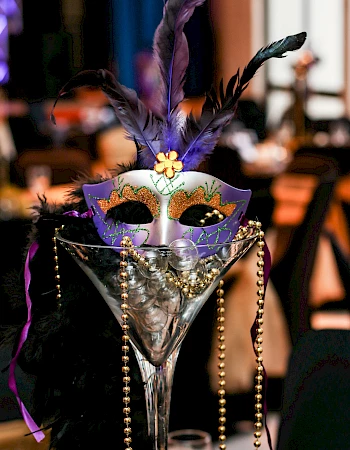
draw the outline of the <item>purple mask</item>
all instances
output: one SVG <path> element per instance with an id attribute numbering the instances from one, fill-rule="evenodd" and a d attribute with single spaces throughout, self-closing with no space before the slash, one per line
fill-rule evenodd
<path id="1" fill-rule="evenodd" d="M 84 195 L 88 207 L 92 209 L 94 223 L 100 237 L 107 245 L 119 246 L 123 236 L 130 236 L 135 246 L 150 245 L 158 246 L 163 245 L 167 246 L 176 239 L 189 239 L 197 245 L 213 245 L 232 241 L 239 227 L 241 215 L 245 213 L 251 196 L 251 190 L 239 190 L 227 184 L 212 176 L 198 172 L 184 172 L 178 173 L 171 179 L 152 170 L 136 170 L 123 173 L 114 178 L 98 184 L 87 184 L 83 186 Z M 112 219 L 107 215 L 110 209 L 131 201 L 137 201 L 143 203 L 149 210 L 153 218 L 151 223 L 130 224 Z M 223 220 L 213 225 L 196 227 L 180 224 L 181 215 L 189 208 L 196 205 L 204 205 L 212 208 L 224 216 Z"/>

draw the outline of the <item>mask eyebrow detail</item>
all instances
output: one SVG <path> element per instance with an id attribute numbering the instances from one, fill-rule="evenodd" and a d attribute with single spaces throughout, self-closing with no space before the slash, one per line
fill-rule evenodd
<path id="1" fill-rule="evenodd" d="M 160 203 L 156 196 L 146 187 L 141 187 L 139 188 L 126 184 L 122 189 L 119 194 L 117 190 L 113 190 L 110 195 L 109 199 L 101 199 L 97 200 L 97 202 L 103 212 L 106 214 L 108 210 L 123 203 L 130 201 L 137 201 L 141 202 L 146 205 L 149 209 L 153 217 L 155 218 L 159 217 L 160 213 Z"/>
<path id="2" fill-rule="evenodd" d="M 173 194 L 168 205 L 168 216 L 172 219 L 179 219 L 184 211 L 190 207 L 196 205 L 206 205 L 218 210 L 227 217 L 232 214 L 236 207 L 236 203 L 232 202 L 221 203 L 221 194 L 218 192 L 210 196 L 206 195 L 205 189 L 201 186 L 189 193 L 184 190 L 180 190 Z"/>

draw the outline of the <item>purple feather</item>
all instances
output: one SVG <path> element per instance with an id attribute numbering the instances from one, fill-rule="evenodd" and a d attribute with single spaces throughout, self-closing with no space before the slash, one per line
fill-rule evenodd
<path id="1" fill-rule="evenodd" d="M 154 54 L 159 67 L 161 78 L 159 108 L 162 115 L 166 118 L 166 122 L 170 125 L 170 118 L 172 113 L 184 98 L 183 86 L 184 86 L 186 72 L 189 61 L 189 52 L 187 40 L 183 30 L 186 23 L 192 15 L 196 7 L 203 4 L 206 0 L 168 0 L 164 7 L 163 14 L 163 18 L 156 30 L 153 43 Z"/>
<path id="2" fill-rule="evenodd" d="M 79 73 L 72 77 L 68 82 L 61 90 L 54 104 L 53 110 L 59 98 L 71 90 L 78 87 L 87 86 L 98 87 L 102 89 L 115 111 L 116 115 L 125 129 L 127 138 L 138 142 L 142 149 L 139 155 L 142 163 L 146 167 L 153 167 L 156 154 L 160 151 L 162 122 L 149 111 L 138 97 L 135 91 L 122 85 L 117 81 L 112 73 L 106 70 L 86 70 Z M 54 117 L 51 113 L 52 120 L 54 121 Z"/>
<path id="3" fill-rule="evenodd" d="M 207 95 L 202 110 L 201 119 L 199 123 L 191 114 L 187 119 L 183 136 L 183 144 L 184 152 L 179 151 L 179 159 L 183 161 L 185 171 L 196 169 L 201 162 L 213 151 L 219 138 L 223 128 L 232 120 L 236 110 L 236 102 L 233 106 L 232 101 L 234 95 L 235 87 L 239 78 L 238 72 L 229 81 L 225 93 L 221 81 L 220 86 L 220 101 L 213 87 Z"/>
<path id="4" fill-rule="evenodd" d="M 135 91 L 124 86 L 117 82 L 111 73 L 104 71 L 107 75 L 109 79 L 105 78 L 106 83 L 101 87 L 109 100 L 126 131 L 128 139 L 136 139 L 140 145 L 148 147 L 151 151 L 154 157 L 159 151 L 159 141 L 161 134 L 162 121 L 155 117 L 151 111 L 147 109 L 143 103 L 138 97 Z"/>

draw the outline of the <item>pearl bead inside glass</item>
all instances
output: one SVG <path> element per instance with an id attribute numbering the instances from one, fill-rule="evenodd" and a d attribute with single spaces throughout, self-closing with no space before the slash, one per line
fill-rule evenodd
<path id="1" fill-rule="evenodd" d="M 178 275 L 181 280 L 185 283 L 189 285 L 188 286 L 193 288 L 198 286 L 200 283 L 204 282 L 207 273 L 207 269 L 205 265 L 200 261 L 194 267 L 189 270 L 182 271 L 178 271 Z"/>
<path id="2" fill-rule="evenodd" d="M 140 320 L 143 324 L 146 330 L 153 332 L 161 331 L 165 326 L 167 322 L 167 315 L 158 305 L 154 304 L 144 309 L 140 318 Z"/>
<path id="3" fill-rule="evenodd" d="M 139 253 L 146 263 L 146 265 L 139 263 L 139 269 L 142 275 L 147 278 L 153 278 L 154 276 L 158 276 L 159 272 L 165 272 L 168 266 L 168 260 L 167 256 L 163 254 L 156 249 L 152 249 L 146 250 L 139 251 Z"/>
<path id="4" fill-rule="evenodd" d="M 137 289 L 130 290 L 128 294 L 128 303 L 131 308 L 135 310 L 140 310 L 145 311 L 143 310 L 150 308 L 154 304 L 155 300 L 155 292 L 151 289 L 145 284 Z"/>
<path id="5" fill-rule="evenodd" d="M 129 290 L 137 289 L 145 284 L 146 280 L 145 278 L 140 271 L 136 263 L 132 262 L 131 261 L 125 269 L 125 271 L 128 275 L 126 281 L 128 285 Z M 122 281 L 120 277 L 119 276 L 120 281 Z"/>
<path id="6" fill-rule="evenodd" d="M 168 258 L 169 264 L 175 269 L 179 271 L 190 270 L 196 265 L 199 259 L 198 250 L 194 243 L 188 239 L 178 239 L 169 244 L 169 248 L 171 249 L 171 253 Z"/>

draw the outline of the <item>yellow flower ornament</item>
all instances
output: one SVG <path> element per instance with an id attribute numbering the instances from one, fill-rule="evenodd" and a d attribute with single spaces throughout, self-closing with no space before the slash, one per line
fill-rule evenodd
<path id="1" fill-rule="evenodd" d="M 183 170 L 183 161 L 177 161 L 178 155 L 177 151 L 172 150 L 166 154 L 163 152 L 159 152 L 156 156 L 157 162 L 154 166 L 154 170 L 159 174 L 163 173 L 169 179 L 174 177 L 175 172 Z"/>

